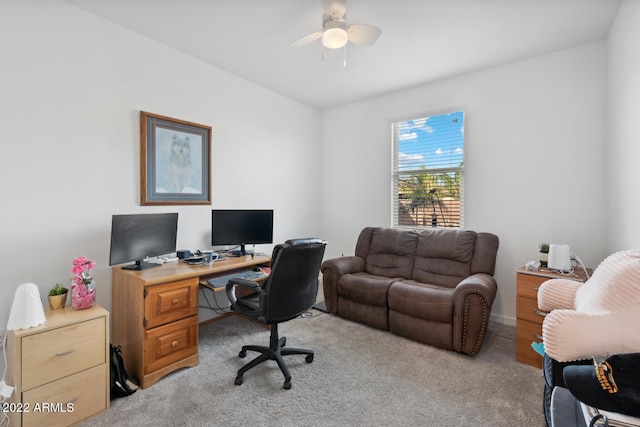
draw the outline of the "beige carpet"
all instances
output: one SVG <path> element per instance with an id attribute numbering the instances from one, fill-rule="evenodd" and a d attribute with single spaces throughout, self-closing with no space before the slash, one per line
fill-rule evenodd
<path id="1" fill-rule="evenodd" d="M 235 371 L 256 354 L 250 352 L 244 360 L 237 355 L 243 344 L 268 344 L 269 332 L 258 325 L 235 316 L 200 328 L 200 363 L 198 367 L 176 371 L 151 387 L 124 398 L 113 400 L 110 410 L 86 422 L 86 426 L 397 426 L 544 426 L 541 409 L 543 382 L 540 370 L 515 362 L 515 340 L 501 328 L 492 327 L 480 353 L 474 358 L 424 345 L 312 309 L 313 316 L 282 323 L 279 332 L 287 337 L 288 346 L 314 349 L 314 363 L 307 364 L 302 356 L 288 356 L 288 364 L 293 378 L 291 390 L 283 390 L 283 377 L 273 360 L 246 373 L 243 386 L 234 386 Z"/>

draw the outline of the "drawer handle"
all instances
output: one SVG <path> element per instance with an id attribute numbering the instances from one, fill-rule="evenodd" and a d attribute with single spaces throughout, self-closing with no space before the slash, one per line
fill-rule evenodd
<path id="1" fill-rule="evenodd" d="M 543 339 L 543 337 L 541 335 L 537 334 L 533 334 L 533 336 L 537 339 L 542 341 Z"/>
<path id="2" fill-rule="evenodd" d="M 533 310 L 534 314 L 544 317 L 546 317 L 548 313 L 535 309 Z"/>
<path id="3" fill-rule="evenodd" d="M 177 299 L 173 299 L 172 304 L 175 305 L 179 303 L 179 299 L 175 298 Z"/>
<path id="4" fill-rule="evenodd" d="M 77 351 L 77 348 L 72 348 L 71 350 L 64 352 L 60 353 L 56 353 L 56 356 L 59 357 L 67 355 L 73 353 Z"/>
<path id="5" fill-rule="evenodd" d="M 174 348 L 178 345 L 178 341 L 174 341 L 171 343 L 171 347 Z"/>
<path id="6" fill-rule="evenodd" d="M 538 291 L 539 291 L 539 286 L 535 286 L 534 285 L 533 290 Z"/>

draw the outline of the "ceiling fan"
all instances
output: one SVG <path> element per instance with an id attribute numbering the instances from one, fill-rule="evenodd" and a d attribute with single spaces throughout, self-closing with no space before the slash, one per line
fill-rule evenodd
<path id="1" fill-rule="evenodd" d="M 308 34 L 292 42 L 290 46 L 295 47 L 302 46 L 321 38 L 323 46 L 330 49 L 337 49 L 346 46 L 347 42 L 351 42 L 356 44 L 369 46 L 374 44 L 381 34 L 381 30 L 373 25 L 365 24 L 346 24 L 346 0 L 321 0 L 324 11 L 322 19 L 322 30 Z"/>

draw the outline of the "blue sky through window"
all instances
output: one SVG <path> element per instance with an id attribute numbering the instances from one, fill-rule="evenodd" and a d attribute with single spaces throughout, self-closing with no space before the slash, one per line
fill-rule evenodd
<path id="1" fill-rule="evenodd" d="M 423 167 L 427 169 L 435 169 L 457 167 L 462 164 L 464 157 L 464 115 L 462 111 L 432 116 L 426 118 L 410 120 L 398 123 L 397 131 L 398 151 L 398 170 L 418 170 Z"/>

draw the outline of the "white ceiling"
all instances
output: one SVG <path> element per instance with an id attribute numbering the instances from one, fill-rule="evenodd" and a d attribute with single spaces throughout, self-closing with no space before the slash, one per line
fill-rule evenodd
<path id="1" fill-rule="evenodd" d="M 620 0 L 347 0 L 347 22 L 372 24 L 382 29 L 382 34 L 375 46 L 367 47 L 349 44 L 347 48 L 347 67 L 343 69 L 343 50 L 325 50 L 323 62 L 321 41 L 293 49 L 288 43 L 320 28 L 323 10 L 319 0 L 68 0 L 72 4 L 259 85 L 318 109 L 325 109 L 485 68 L 605 39 L 620 5 Z"/>

